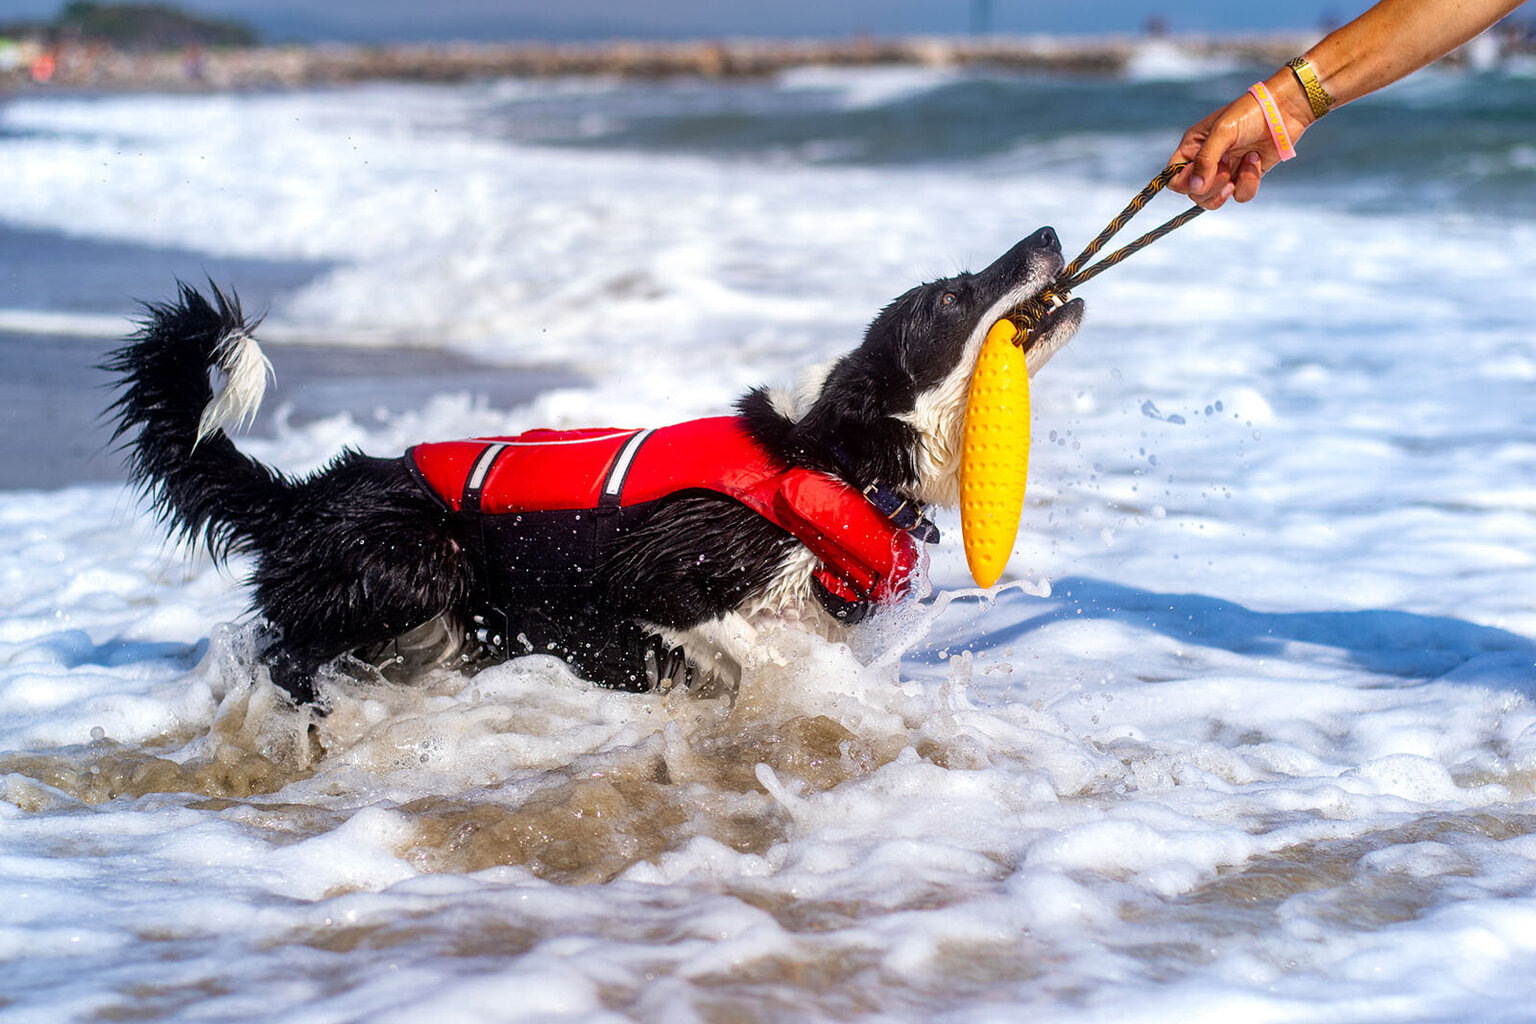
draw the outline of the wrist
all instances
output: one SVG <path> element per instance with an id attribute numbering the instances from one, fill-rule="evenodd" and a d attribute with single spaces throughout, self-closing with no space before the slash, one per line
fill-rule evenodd
<path id="1" fill-rule="evenodd" d="M 1299 56 L 1287 61 L 1286 65 L 1292 72 L 1297 82 L 1306 96 L 1313 119 L 1318 120 L 1327 114 L 1336 101 L 1324 85 L 1316 68 L 1306 56 Z"/>
<path id="2" fill-rule="evenodd" d="M 1311 103 L 1304 89 L 1288 66 L 1283 66 L 1264 82 L 1274 100 L 1288 128 L 1293 144 L 1316 120 Z"/>
<path id="3" fill-rule="evenodd" d="M 1247 92 L 1258 105 L 1259 113 L 1277 157 L 1282 163 L 1296 157 L 1295 138 L 1299 136 L 1282 112 L 1280 105 L 1272 94 L 1266 82 L 1259 81 L 1253 84 Z"/>

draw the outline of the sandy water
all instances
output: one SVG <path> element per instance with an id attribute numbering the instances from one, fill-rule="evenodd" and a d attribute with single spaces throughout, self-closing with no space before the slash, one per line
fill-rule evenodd
<path id="1" fill-rule="evenodd" d="M 1536 948 L 1536 413 L 1532 243 L 1529 78 L 1489 79 L 1430 77 L 1351 112 L 1366 135 L 1471 109 L 1469 184 L 1420 163 L 1351 158 L 1358 137 L 1331 121 L 1315 132 L 1316 178 L 1290 167 L 1260 205 L 1207 217 L 1093 284 L 1085 330 L 1038 378 L 1032 495 L 1010 573 L 994 594 L 971 591 L 953 540 L 933 554 L 930 596 L 841 647 L 788 632 L 768 636 L 734 698 L 606 694 L 541 658 L 394 686 L 342 665 L 326 684 L 336 711 L 322 719 L 283 707 L 253 664 L 240 575 L 168 546 L 128 492 L 108 482 L 0 494 L 0 1019 L 592 1020 L 1516 1020 L 1528 1016 Z M 272 295 L 269 343 L 400 344 L 470 360 L 486 378 L 555 364 L 571 375 L 506 395 L 487 379 L 430 386 L 383 374 L 284 414 L 282 380 L 249 450 L 291 471 L 320 464 L 344 443 L 387 454 L 417 440 L 545 425 L 648 424 L 721 411 L 738 391 L 844 349 L 883 302 L 919 279 L 982 263 L 1043 222 L 1084 241 L 1156 167 L 1178 126 L 1232 85 L 1221 76 L 1140 85 L 885 72 L 799 75 L 748 87 L 570 82 L 211 98 L 29 99 L 0 108 L 0 214 L 13 228 L 308 268 Z M 65 298 L 0 310 L 0 324 L 92 329 L 132 309 Z M 1034 102 L 1143 114 L 1019 127 Z"/>

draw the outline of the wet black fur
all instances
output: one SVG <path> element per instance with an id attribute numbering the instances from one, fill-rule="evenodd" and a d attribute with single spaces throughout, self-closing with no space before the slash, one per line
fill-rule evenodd
<path id="1" fill-rule="evenodd" d="M 403 458 L 382 459 L 346 449 L 322 470 L 301 478 L 285 476 L 240 453 L 222 430 L 196 441 L 198 420 L 213 396 L 209 373 L 217 371 L 225 340 L 253 330 L 235 298 L 214 287 L 212 300 L 182 283 L 176 301 L 149 305 L 140 329 L 104 366 L 118 377 L 119 397 L 112 407 L 131 473 L 169 529 L 222 558 L 234 553 L 253 555 L 254 604 L 272 628 L 273 644 L 267 654 L 274 680 L 301 703 L 315 701 L 315 669 L 343 654 L 376 652 L 413 628 L 445 615 L 454 634 L 472 637 L 481 624 L 512 639 L 504 649 L 561 653 L 585 676 L 606 685 L 640 689 L 646 680 L 641 656 L 652 639 L 643 623 L 683 630 L 722 616 L 768 586 L 798 542 L 785 531 L 726 496 L 687 491 L 661 503 L 625 535 L 617 551 L 588 584 L 529 587 L 508 584 L 487 561 L 478 524 L 447 510 L 410 475 Z M 952 370 L 980 315 L 1019 281 L 1031 251 L 1060 248 L 1045 228 L 978 274 L 965 274 L 913 288 L 889 305 L 871 324 L 861 346 L 835 363 L 814 405 L 797 423 L 775 409 L 767 390 L 753 390 L 738 403 L 749 429 L 766 448 L 786 462 L 826 470 L 861 488 L 877 480 L 899 491 L 916 485 L 915 432 L 897 418 Z"/>

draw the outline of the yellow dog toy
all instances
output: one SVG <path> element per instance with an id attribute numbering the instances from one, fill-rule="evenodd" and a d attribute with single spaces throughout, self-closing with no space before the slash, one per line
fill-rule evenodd
<path id="1" fill-rule="evenodd" d="M 1021 517 L 1027 478 L 1030 438 L 1030 391 L 1024 346 L 1015 343 L 1019 330 L 1009 319 L 1001 319 L 992 326 L 982 346 L 973 373 L 963 426 L 960 482 L 962 535 L 968 566 L 978 586 L 989 587 L 997 581 L 1009 560 Z"/>

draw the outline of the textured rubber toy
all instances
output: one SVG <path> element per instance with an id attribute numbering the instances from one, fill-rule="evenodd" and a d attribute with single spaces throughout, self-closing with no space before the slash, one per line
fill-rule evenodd
<path id="1" fill-rule="evenodd" d="M 962 534 L 968 565 L 977 584 L 985 588 L 995 583 L 1007 565 L 1017 533 L 1025 496 L 1030 440 L 1029 378 L 1023 347 L 1013 343 L 1019 330 L 1005 318 L 992 326 L 981 348 L 970 387 L 963 427 L 960 481 Z"/>

